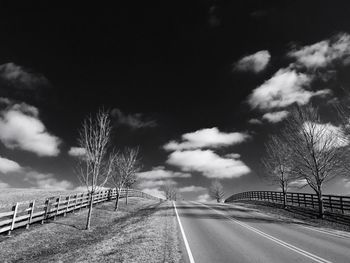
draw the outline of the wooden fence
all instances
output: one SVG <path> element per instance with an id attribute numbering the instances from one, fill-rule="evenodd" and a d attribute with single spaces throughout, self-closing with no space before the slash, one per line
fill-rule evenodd
<path id="1" fill-rule="evenodd" d="M 86 207 L 89 205 L 90 195 L 87 193 L 81 193 L 72 195 L 47 198 L 44 204 L 40 205 L 36 205 L 35 201 L 17 203 L 13 206 L 11 211 L 5 212 L 0 212 L 0 233 L 6 232 L 10 234 L 12 230 L 21 227 L 29 228 L 30 224 L 38 222 L 44 223 L 47 220 L 51 218 L 56 220 L 56 217 L 61 215 L 66 216 L 66 214 L 70 212 L 74 213 L 76 211 Z M 110 189 L 95 193 L 93 196 L 93 204 L 97 204 L 115 199 L 117 195 L 116 189 Z M 120 197 L 123 198 L 128 194 L 129 197 L 137 197 L 161 201 L 163 199 L 160 199 L 137 190 L 129 189 L 126 194 L 126 190 L 122 190 Z"/>
<path id="2" fill-rule="evenodd" d="M 339 221 L 348 223 L 350 219 L 350 196 L 330 195 L 323 195 L 323 201 L 326 214 L 332 215 L 332 217 L 337 219 L 333 221 Z M 226 199 L 225 203 L 242 200 L 255 200 L 266 201 L 272 203 L 283 204 L 283 193 L 275 191 L 252 191 L 248 192 L 244 192 L 233 195 Z M 316 194 L 303 193 L 287 192 L 287 201 L 286 205 L 296 207 L 301 207 L 309 209 L 318 209 L 318 200 Z"/>

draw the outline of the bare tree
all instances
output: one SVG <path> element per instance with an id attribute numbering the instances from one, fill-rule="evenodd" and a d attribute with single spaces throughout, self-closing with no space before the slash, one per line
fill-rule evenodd
<path id="1" fill-rule="evenodd" d="M 212 181 L 211 185 L 209 189 L 209 195 L 219 203 L 224 198 L 225 192 L 224 192 L 222 184 L 216 179 L 217 180 Z"/>
<path id="2" fill-rule="evenodd" d="M 287 198 L 286 192 L 287 192 L 289 184 L 292 179 L 291 167 L 292 167 L 291 157 L 292 153 L 291 149 L 283 138 L 273 134 L 265 145 L 266 153 L 266 157 L 262 158 L 262 162 L 265 167 L 266 171 L 266 176 L 268 180 L 273 182 L 279 184 L 282 191 L 283 197 L 283 207 L 286 208 Z"/>
<path id="3" fill-rule="evenodd" d="M 294 109 L 287 120 L 287 124 L 283 132 L 283 135 L 293 153 L 291 158 L 293 162 L 292 173 L 297 178 L 305 181 L 315 192 L 318 198 L 319 208 L 319 217 L 323 218 L 324 212 L 324 208 L 322 196 L 324 183 L 337 176 L 346 174 L 344 162 L 344 156 L 346 152 L 344 148 L 344 137 L 342 131 L 336 127 L 326 123 L 322 123 L 317 109 L 311 105 L 302 108 L 298 107 Z"/>
<path id="4" fill-rule="evenodd" d="M 167 181 L 162 188 L 162 189 L 165 193 L 166 197 L 167 200 L 171 200 L 176 201 L 178 196 L 177 190 L 176 189 L 171 182 L 172 181 Z"/>
<path id="5" fill-rule="evenodd" d="M 106 183 L 113 169 L 114 155 L 108 155 L 108 149 L 110 140 L 111 130 L 112 130 L 110 122 L 109 115 L 106 111 L 100 110 L 94 118 L 90 116 L 85 119 L 80 130 L 78 142 L 81 148 L 85 149 L 85 156 L 79 160 L 77 174 L 80 182 L 86 186 L 89 196 L 89 207 L 86 225 L 87 231 L 90 227 L 93 201 L 94 194 L 102 188 Z"/>
<path id="6" fill-rule="evenodd" d="M 137 178 L 137 173 L 141 168 L 141 166 L 138 158 L 139 150 L 138 148 L 126 148 L 123 152 L 118 154 L 115 161 L 111 178 L 111 181 L 117 192 L 117 196 L 115 206 L 115 210 L 119 209 L 118 208 L 119 200 L 122 189 L 127 188 L 126 197 L 127 200 L 128 196 L 128 189 L 136 182 Z"/>

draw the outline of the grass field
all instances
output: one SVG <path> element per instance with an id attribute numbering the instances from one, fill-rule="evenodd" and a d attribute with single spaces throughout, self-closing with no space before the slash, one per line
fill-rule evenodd
<path id="1" fill-rule="evenodd" d="M 37 204 L 41 204 L 44 203 L 46 198 L 49 197 L 63 195 L 67 195 L 76 193 L 76 191 L 51 190 L 37 189 L 12 188 L 5 188 L 0 190 L 0 211 L 9 211 L 13 205 L 17 202 L 29 202 L 35 199 Z"/>
<path id="2" fill-rule="evenodd" d="M 93 211 L 92 228 L 88 231 L 84 230 L 87 210 L 85 209 L 78 213 L 59 218 L 43 225 L 34 225 L 28 230 L 15 230 L 11 237 L 0 236 L 0 256 L 1 262 L 183 262 L 181 254 L 181 242 L 174 210 L 170 202 L 161 202 L 130 197 L 128 207 L 122 200 L 119 212 L 114 212 L 112 202 L 107 202 L 96 206 Z"/>

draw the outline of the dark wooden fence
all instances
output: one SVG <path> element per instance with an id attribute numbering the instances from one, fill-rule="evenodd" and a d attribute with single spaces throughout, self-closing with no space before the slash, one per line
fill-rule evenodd
<path id="1" fill-rule="evenodd" d="M 350 196 L 330 195 L 323 195 L 323 201 L 326 214 L 327 214 L 336 219 L 332 221 L 340 221 L 343 223 L 350 223 Z M 244 192 L 232 195 L 224 201 L 227 203 L 242 200 L 251 200 L 264 201 L 272 203 L 283 204 L 283 193 L 275 191 L 252 191 L 248 192 Z M 300 207 L 318 210 L 318 200 L 316 194 L 303 193 L 287 192 L 287 206 Z"/>
<path id="2" fill-rule="evenodd" d="M 6 232 L 10 234 L 12 230 L 21 227 L 29 228 L 30 224 L 38 222 L 43 223 L 50 218 L 54 219 L 58 216 L 62 215 L 64 216 L 68 213 L 77 211 L 88 206 L 90 195 L 87 193 L 81 193 L 72 195 L 47 198 L 44 204 L 36 205 L 35 201 L 21 202 L 17 203 L 13 206 L 11 211 L 5 212 L 0 212 L 0 233 Z M 117 195 L 116 189 L 111 189 L 98 192 L 93 195 L 93 204 L 97 204 L 115 199 Z M 129 197 L 138 197 L 160 201 L 163 200 L 137 190 L 129 189 L 128 194 Z M 120 197 L 122 198 L 126 196 L 126 190 L 122 190 Z"/>

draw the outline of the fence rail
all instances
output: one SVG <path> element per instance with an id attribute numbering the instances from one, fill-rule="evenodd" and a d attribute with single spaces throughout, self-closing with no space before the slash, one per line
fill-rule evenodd
<path id="1" fill-rule="evenodd" d="M 11 211 L 5 212 L 0 212 L 0 233 L 6 232 L 10 234 L 12 230 L 21 227 L 29 228 L 30 224 L 38 222 L 44 223 L 47 220 L 52 218 L 56 220 L 56 217 L 61 215 L 66 216 L 66 214 L 70 212 L 74 213 L 76 211 L 89 206 L 90 194 L 86 193 L 80 193 L 66 196 L 52 197 L 47 198 L 43 205 L 36 205 L 35 201 L 23 202 L 18 202 L 13 206 Z M 117 193 L 115 189 L 110 189 L 95 193 L 93 196 L 93 204 L 96 204 L 116 199 Z M 162 200 L 138 190 L 132 189 L 123 189 L 120 194 L 120 198 L 126 197 L 127 194 L 130 197 L 138 197 L 147 199 L 158 200 L 158 201 Z"/>
<path id="2" fill-rule="evenodd" d="M 339 221 L 349 223 L 350 221 L 350 196 L 330 195 L 324 195 L 322 197 L 325 210 L 325 213 L 332 214 L 332 218 L 336 218 L 336 221 Z M 252 191 L 248 192 L 244 192 L 232 195 L 224 201 L 227 203 L 242 200 L 249 200 L 266 201 L 272 203 L 283 204 L 283 193 L 276 191 Z M 296 207 L 301 207 L 309 209 L 318 209 L 318 199 L 316 194 L 302 193 L 291 192 L 287 192 L 286 197 L 286 205 Z"/>

